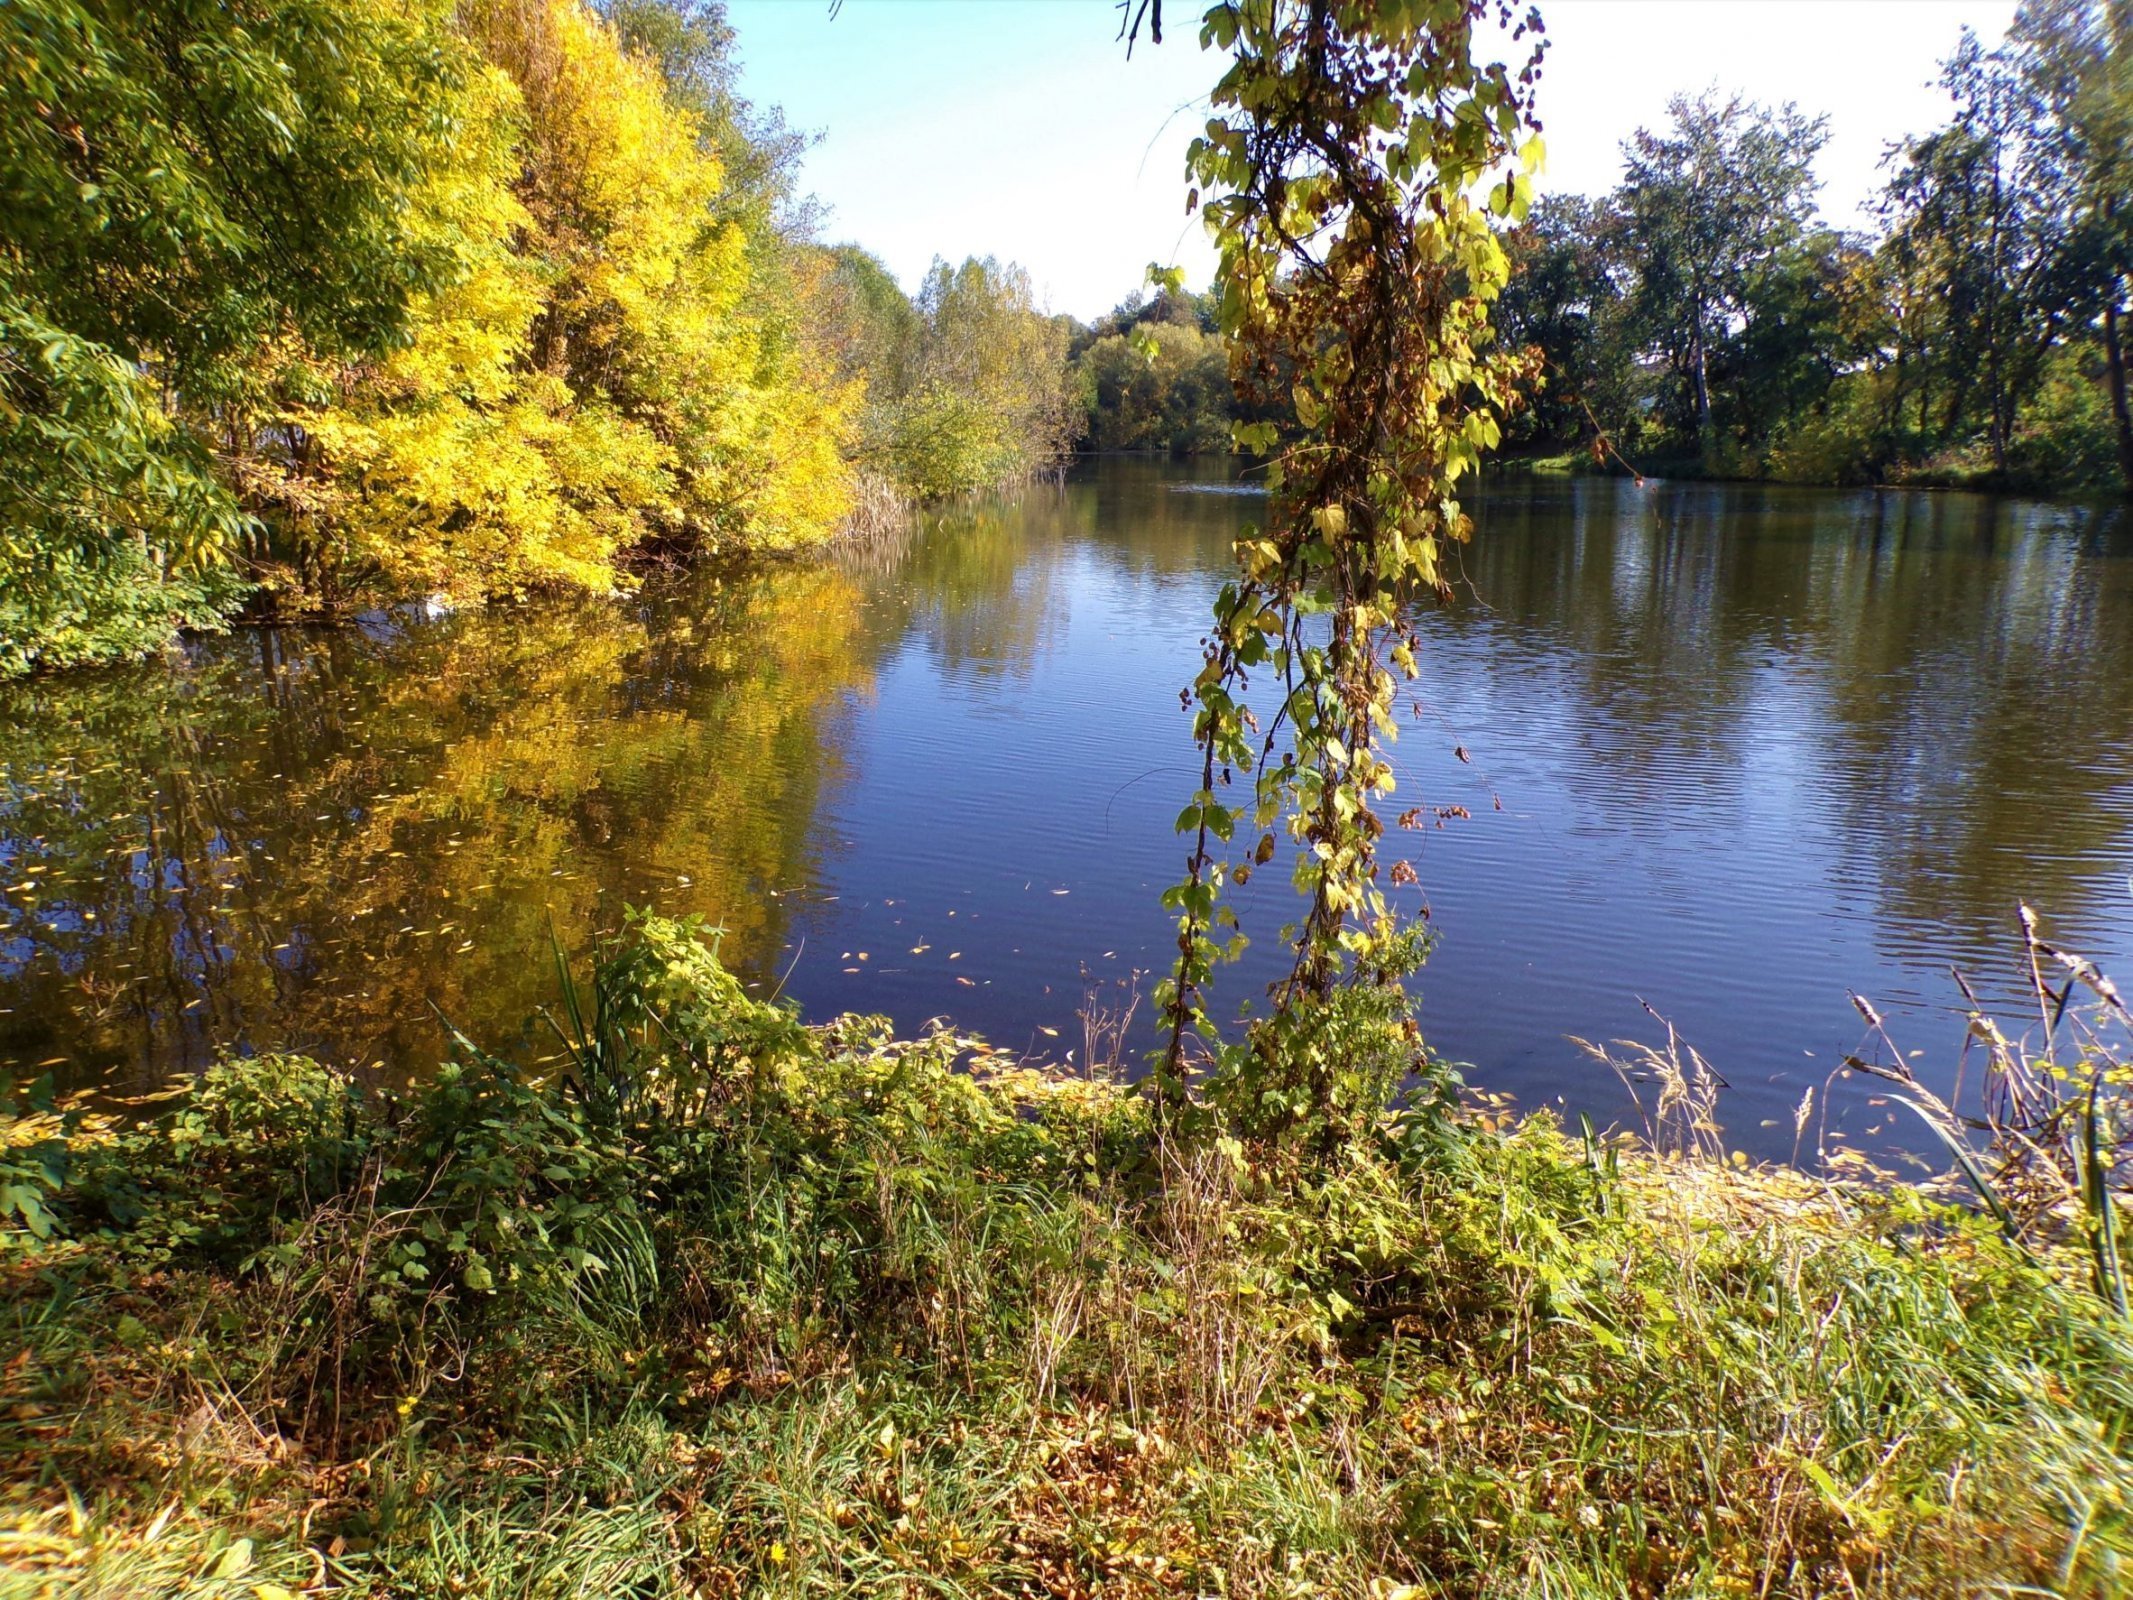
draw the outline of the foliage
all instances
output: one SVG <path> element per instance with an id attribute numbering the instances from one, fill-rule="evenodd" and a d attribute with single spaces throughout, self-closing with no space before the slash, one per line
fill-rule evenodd
<path id="1" fill-rule="evenodd" d="M 573 0 L 468 8 L 466 25 L 496 68 L 459 172 L 425 199 L 435 226 L 465 253 L 462 280 L 422 309 L 411 346 L 383 364 L 346 374 L 319 412 L 297 419 L 321 457 L 324 490 L 300 480 L 289 494 L 310 535 L 298 541 L 303 575 L 380 582 L 390 593 L 438 590 L 472 597 L 558 583 L 599 590 L 615 585 L 619 558 L 649 545 L 781 549 L 825 538 L 847 506 L 840 453 L 846 405 L 793 328 L 805 293 L 763 263 L 783 248 L 758 202 L 722 217 L 725 173 L 715 132 L 673 93 L 653 59 L 629 55 L 614 32 Z"/>
<path id="2" fill-rule="evenodd" d="M 865 383 L 867 400 L 859 457 L 862 467 L 916 500 L 937 500 L 1016 484 L 1057 464 L 1071 441 L 1072 425 L 1065 369 L 1066 331 L 1062 323 L 1038 310 L 1028 276 L 1020 267 L 972 258 L 955 268 L 936 258 L 914 302 L 877 259 L 849 246 L 834 252 L 828 339 L 842 371 Z"/>
<path id="3" fill-rule="evenodd" d="M 0 577 L 0 672 L 141 654 L 182 626 L 215 626 L 255 579 L 284 610 L 419 592 L 473 599 L 549 586 L 612 591 L 645 553 L 791 549 L 824 540 L 849 508 L 855 398 L 817 336 L 820 263 L 793 234 L 806 220 L 792 193 L 799 140 L 737 96 L 724 14 L 715 6 L 632 0 L 599 13 L 576 0 L 457 7 L 421 0 L 138 8 L 35 0 L 8 9 L 5 184 L 13 225 L 0 264 Z"/>
<path id="4" fill-rule="evenodd" d="M 172 422 L 145 377 L 109 348 L 57 327 L 11 298 L 0 298 L 0 592 L 0 677 L 15 677 L 43 665 L 94 664 L 141 653 L 166 641 L 174 623 L 213 629 L 242 589 L 216 560 L 216 551 L 242 536 L 244 521 L 217 482 L 199 442 Z"/>
<path id="5" fill-rule="evenodd" d="M 1232 400 L 1227 352 L 1223 341 L 1192 324 L 1151 320 L 1139 337 L 1111 332 L 1096 339 L 1076 358 L 1075 379 L 1084 393 L 1088 447 L 1100 451 L 1163 449 L 1175 454 L 1192 454 L 1229 449 Z"/>
<path id="6" fill-rule="evenodd" d="M 1493 313 L 1505 344 L 1538 352 L 1545 380 L 1509 426 L 1512 439 L 1548 441 L 1593 438 L 1601 417 L 1625 417 L 1633 408 L 1634 363 L 1623 327 L 1623 296 L 1611 252 L 1607 213 L 1602 204 L 1581 197 L 1546 195 L 1504 236 L 1514 266 Z"/>
<path id="7" fill-rule="evenodd" d="M 0 574 L 5 590 L 0 672 L 110 658 L 161 642 L 175 622 L 209 624 L 239 592 L 225 565 L 247 532 L 239 487 L 215 457 L 247 446 L 253 429 L 272 409 L 295 351 L 352 359 L 385 352 L 404 336 L 410 301 L 450 275 L 451 256 L 410 224 L 405 196 L 430 180 L 447 153 L 467 62 L 431 0 L 269 0 L 241 10 L 205 1 L 141 8 L 95 0 L 23 0 L 0 14 L 0 187 L 10 219 L 0 267 Z"/>
<path id="8" fill-rule="evenodd" d="M 1616 206 L 1635 243 L 1636 268 L 1625 311 L 1634 341 L 1663 355 L 1685 395 L 1686 424 L 1708 453 L 1712 445 L 1711 369 L 1722 345 L 1752 342 L 1773 299 L 1775 280 L 1798 256 L 1812 211 L 1813 161 L 1826 136 L 1824 121 L 1807 119 L 1789 105 L 1776 111 L 1707 94 L 1695 99 L 1677 96 L 1668 105 L 1673 128 L 1663 135 L 1641 130 L 1634 136 Z M 1739 364 L 1744 373 L 1757 368 L 1745 350 Z"/>
<path id="9" fill-rule="evenodd" d="M 1943 70 L 1950 120 L 1892 153 L 1878 240 L 1837 235 L 1814 216 L 1811 165 L 1823 124 L 1714 93 L 1673 103 L 1669 128 L 1635 134 L 1623 184 L 1601 203 L 1558 203 L 1510 237 L 1516 266 L 1502 317 L 1510 337 L 1535 343 L 1561 381 L 1534 411 L 1523 441 L 1541 448 L 1604 435 L 1638 460 L 1674 469 L 1826 482 L 1926 481 L 2068 489 L 2133 486 L 2133 412 L 2127 409 L 2123 329 L 2133 253 L 2122 197 L 2133 152 L 2133 54 L 2124 7 L 2097 0 L 2031 0 L 1997 49 L 1967 34 Z"/>
<path id="10" fill-rule="evenodd" d="M 0 1122 L 7 1136 L 0 1144 L 0 1246 L 31 1246 L 52 1236 L 54 1229 L 53 1203 L 67 1182 L 70 1141 L 76 1130 L 77 1118 L 56 1111 L 49 1080 L 40 1080 L 21 1092 L 10 1075 L 0 1075 Z"/>
<path id="11" fill-rule="evenodd" d="M 1430 1067 L 1398 989 L 1427 948 L 1418 931 L 1402 928 L 1378 876 L 1376 803 L 1394 782 L 1386 755 L 1399 682 L 1418 673 L 1412 604 L 1449 588 L 1439 561 L 1472 531 L 1457 485 L 1495 443 L 1531 360 L 1490 347 L 1489 309 L 1509 274 L 1495 219 L 1523 211 L 1539 145 L 1521 142 L 1539 50 L 1519 77 L 1474 59 L 1474 32 L 1491 14 L 1483 3 L 1431 11 L 1367 0 L 1216 5 L 1202 39 L 1233 58 L 1188 163 L 1219 255 L 1214 301 L 1241 396 L 1292 404 L 1297 432 L 1269 468 L 1270 521 L 1237 541 L 1238 575 L 1222 589 L 1193 695 L 1201 784 L 1177 824 L 1191 840 L 1187 878 L 1164 896 L 1179 920 L 1179 962 L 1157 996 L 1168 1035 L 1155 1082 L 1166 1112 L 1185 1107 L 1188 1039 L 1218 1050 L 1214 1096 L 1243 1130 L 1270 1137 L 1295 1134 L 1324 1153 L 1369 1126 L 1391 1086 Z M 1272 1011 L 1240 1043 L 1224 1045 L 1205 1003 L 1215 961 L 1238 948 L 1221 889 L 1273 858 L 1277 820 L 1294 840 L 1294 882 L 1309 904 Z M 1244 696 L 1254 674 L 1281 689 L 1264 732 Z M 1274 426 L 1239 424 L 1240 446 L 1270 449 Z M 1219 791 L 1241 772 L 1253 780 L 1251 799 L 1233 805 Z M 1224 862 L 1234 841 L 1249 859 Z"/>
<path id="12" fill-rule="evenodd" d="M 1066 331 L 1061 321 L 1042 314 L 1025 270 L 989 259 L 967 260 L 958 268 L 936 259 L 916 299 L 924 325 L 911 376 L 910 391 L 929 400 L 945 391 L 972 398 L 994 419 L 998 441 L 993 482 L 1012 482 L 1055 464 L 1069 443 L 1071 426 L 1063 374 Z"/>
<path id="13" fill-rule="evenodd" d="M 791 241 L 805 236 L 807 206 L 798 193 L 798 165 L 809 140 L 786 126 L 778 109 L 759 107 L 741 96 L 735 34 L 723 0 L 600 0 L 597 7 L 627 53 L 655 61 L 672 103 L 697 121 L 718 158 L 723 178 L 715 210 L 721 221 L 738 222 L 751 237 L 751 263 L 760 271 L 779 274 L 790 265 L 790 251 L 763 247 L 772 230 Z"/>
<path id="14" fill-rule="evenodd" d="M 1219 337 L 1213 300 L 1165 284 L 1148 296 L 1137 291 L 1089 327 L 1077 327 L 1069 345 L 1071 379 L 1082 414 L 1080 445 L 1098 451 L 1162 449 L 1178 455 L 1230 450 L 1232 422 L 1282 419 L 1288 412 L 1243 407 L 1229 379 L 1226 343 Z"/>
<path id="15" fill-rule="evenodd" d="M 1043 1078 L 952 1034 L 898 1042 L 877 1019 L 805 1029 L 726 975 L 698 929 L 643 919 L 556 1008 L 568 1070 L 534 1079 L 462 1041 L 456 1070 L 391 1097 L 294 1058 L 229 1062 L 128 1126 L 90 1119 L 66 1131 L 68 1171 L 48 1236 L 0 1258 L 0 1309 L 14 1349 L 0 1418 L 9 1582 L 81 1594 L 265 1596 L 327 1577 L 345 1594 L 940 1592 L 1093 1595 L 1956 1595 L 1993 1587 L 2103 1597 L 2133 1559 L 2127 1334 L 2055 1248 L 2025 1256 L 1986 1224 L 1904 1189 L 1844 1189 L 1496 1119 L 1394 1114 L 1310 1176 L 1212 1144 L 1188 1155 L 1158 1138 L 1147 1101 L 1110 1082 Z"/>

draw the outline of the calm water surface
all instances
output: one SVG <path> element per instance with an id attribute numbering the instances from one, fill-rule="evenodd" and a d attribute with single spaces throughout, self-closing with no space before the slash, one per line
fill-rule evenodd
<path id="1" fill-rule="evenodd" d="M 547 927 L 580 952 L 634 904 L 722 922 L 728 958 L 817 1017 L 862 1008 L 914 1029 L 933 1016 L 1054 1058 L 1080 1046 L 1083 995 L 1161 968 L 1170 933 L 1155 898 L 1183 861 L 1169 826 L 1193 781 L 1181 687 L 1232 536 L 1261 506 L 1206 467 L 1106 462 L 1012 502 L 948 514 L 888 556 L 656 585 L 635 599 L 323 630 L 248 631 L 194 647 L 186 663 L 16 687 L 0 696 L 0 1065 L 131 1088 L 229 1047 L 300 1047 L 359 1068 L 417 1072 L 440 1053 L 433 1004 L 470 1033 L 537 1055 L 550 1048 L 523 1020 L 552 996 Z M 1460 603 L 1428 618 L 1429 664 L 1401 741 L 1402 801 L 1471 812 L 1392 843 L 1415 863 L 1442 942 L 1419 986 L 1430 1039 L 1482 1084 L 1619 1117 L 1625 1101 L 1565 1037 L 1654 1036 L 1646 999 L 1726 1073 L 1728 1136 L 1761 1154 L 1790 1153 L 1792 1107 L 1860 1037 L 1846 990 L 1870 994 L 1943 1072 L 1961 1035 L 1950 964 L 2008 990 L 2014 905 L 2026 895 L 2061 939 L 2133 978 L 2133 538 L 2120 511 L 1943 496 L 1547 480 L 1490 486 Z M 1272 871 L 1238 895 L 1257 953 L 1223 978 L 1233 1000 L 1261 991 L 1290 896 Z M 1890 1111 L 1840 1092 L 1831 1116 L 1866 1139 Z"/>

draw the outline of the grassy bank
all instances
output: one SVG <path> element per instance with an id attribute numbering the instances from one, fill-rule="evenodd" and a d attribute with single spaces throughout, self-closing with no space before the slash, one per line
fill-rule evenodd
<path id="1" fill-rule="evenodd" d="M 385 1098 L 294 1058 L 228 1063 L 125 1125 L 17 1109 L 4 1150 L 0 1593 L 277 1599 L 296 1593 L 526 1597 L 794 1594 L 1900 1595 L 2121 1592 L 2132 1579 L 2133 1344 L 2069 1260 L 2015 1250 L 1975 1217 L 1900 1189 L 1856 1190 L 1570 1138 L 1546 1120 L 1390 1112 L 1367 1145 L 1307 1171 L 1225 1140 L 1158 1140 L 1141 1099 L 1109 1082 L 1034 1075 L 953 1034 L 902 1042 L 865 1019 L 814 1030 L 747 996 L 685 927 L 647 921 L 558 1012 L 574 1061 L 566 1078 L 535 1083 L 462 1041 L 460 1063 L 428 1087 Z"/>

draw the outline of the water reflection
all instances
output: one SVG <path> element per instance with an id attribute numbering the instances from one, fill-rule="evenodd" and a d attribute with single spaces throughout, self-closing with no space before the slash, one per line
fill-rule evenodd
<path id="1" fill-rule="evenodd" d="M 219 1044 L 295 1045 L 403 1071 L 436 1057 L 436 1008 L 493 1038 L 548 998 L 547 926 L 577 950 L 630 903 L 722 919 L 730 957 L 820 1015 L 856 1006 L 916 1027 L 938 1014 L 1050 1055 L 1074 1046 L 1083 987 L 1161 968 L 1170 936 L 1154 897 L 1182 859 L 1168 826 L 1193 779 L 1179 697 L 1232 536 L 1263 504 L 1249 495 L 1179 492 L 1223 470 L 1112 461 L 1009 502 L 957 508 L 896 549 L 728 580 L 680 580 L 632 601 L 204 643 L 187 666 L 40 684 L 0 696 L 0 1059 L 140 1076 L 201 1061 Z M 1620 1109 L 1562 1036 L 1649 1033 L 1640 995 L 1671 1016 L 1738 1086 L 1725 1107 L 1736 1140 L 1783 1155 L 1798 1094 L 1858 1037 L 1848 986 L 1893 1003 L 1915 1044 L 1952 1043 L 1950 963 L 2003 974 L 2014 901 L 2028 896 L 2064 940 L 2133 973 L 2133 539 L 2121 511 L 1951 497 L 1539 480 L 1490 486 L 1455 605 L 1425 619 L 1432 646 L 1400 752 L 1406 801 L 1468 808 L 1472 817 L 1403 837 L 1444 940 L 1421 985 L 1436 1045 L 1524 1098 Z M 1241 897 L 1260 944 L 1227 989 L 1242 998 L 1271 975 L 1286 886 L 1267 872 Z M 1885 1111 L 1845 1107 L 1862 1133 Z"/>
<path id="2" fill-rule="evenodd" d="M 381 623 L 350 630 L 251 632 L 203 645 L 189 666 L 35 684 L 0 701 L 8 736 L 0 802 L 9 917 L 0 937 L 0 1053 L 21 1066 L 118 1069 L 129 1079 L 200 1064 L 224 1043 L 305 1047 L 357 1065 L 420 1066 L 439 1054 L 438 1012 L 488 1037 L 512 1033 L 552 984 L 548 928 L 577 950 L 632 902 L 721 918 L 738 955 L 759 955 L 782 942 L 781 886 L 813 875 L 809 826 L 819 789 L 839 772 L 835 736 L 844 697 L 869 681 L 858 584 L 832 567 L 694 584 L 647 602 L 518 610 L 415 626 Z"/>
<path id="3" fill-rule="evenodd" d="M 1831 848 L 1827 882 L 1834 895 L 1868 898 L 1885 953 L 1976 960 L 2000 952 L 2018 898 L 2051 908 L 2070 938 L 2111 941 L 2125 932 L 2133 759 L 2133 535 L 2122 507 L 2039 507 L 1965 496 L 1590 484 L 1493 495 L 1468 574 L 1492 621 L 1482 624 L 1471 606 L 1438 622 L 1455 635 L 1486 628 L 1486 664 L 1459 654 L 1455 666 L 1558 674 L 1579 756 L 1561 767 L 1563 785 L 1611 829 L 1678 831 L 1685 822 L 1728 833 L 1782 803 L 1803 842 Z"/>

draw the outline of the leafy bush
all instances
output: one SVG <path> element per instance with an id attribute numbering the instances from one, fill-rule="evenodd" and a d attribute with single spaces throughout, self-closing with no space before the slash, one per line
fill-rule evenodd
<path id="1" fill-rule="evenodd" d="M 69 1147 L 74 1120 L 55 1113 L 48 1080 L 40 1080 L 21 1093 L 11 1076 L 0 1074 L 0 1130 L 4 1130 L 4 1141 L 0 1141 L 0 1249 L 50 1239 L 55 1229 L 54 1200 L 67 1182 Z"/>
<path id="2" fill-rule="evenodd" d="M 749 123 L 728 92 L 730 34 L 660 0 L 625 8 L 627 29 L 578 0 L 454 6 L 435 0 L 267 0 L 242 12 L 194 0 L 143 10 L 102 0 L 24 0 L 0 14 L 10 72 L 0 84 L 0 187 L 10 202 L 9 248 L 0 265 L 0 676 L 144 654 L 184 627 L 216 626 L 255 589 L 286 609 L 437 590 L 470 599 L 547 587 L 610 592 L 643 550 L 789 550 L 825 540 L 848 510 L 853 397 L 818 350 L 814 273 L 776 215 L 791 183 L 789 140 Z"/>
<path id="3" fill-rule="evenodd" d="M 1152 321 L 1139 330 L 1146 343 L 1140 347 L 1126 334 L 1110 334 L 1096 340 L 1076 360 L 1075 377 L 1083 392 L 1088 445 L 1098 451 L 1162 449 L 1181 454 L 1225 452 L 1230 448 L 1230 424 L 1235 407 L 1225 341 L 1194 326 Z"/>
<path id="4" fill-rule="evenodd" d="M 344 1193 L 357 1179 L 383 1132 L 378 1106 L 342 1077 L 303 1057 L 271 1055 L 225 1060 L 185 1084 L 155 1117 L 78 1144 L 67 1190 L 75 1229 L 111 1238 L 140 1259 L 188 1258 L 234 1267 L 285 1226 L 296 1224 Z"/>
<path id="5" fill-rule="evenodd" d="M 915 301 L 906 296 L 880 261 L 849 245 L 830 252 L 830 271 L 821 300 L 825 338 L 846 381 L 865 390 L 857 451 L 860 466 L 916 500 L 937 500 L 1013 485 L 1056 464 L 1071 443 L 1072 425 L 1065 371 L 1066 338 L 1061 322 L 1039 311 L 1027 273 L 1015 266 L 973 257 L 957 268 L 936 259 Z"/>

